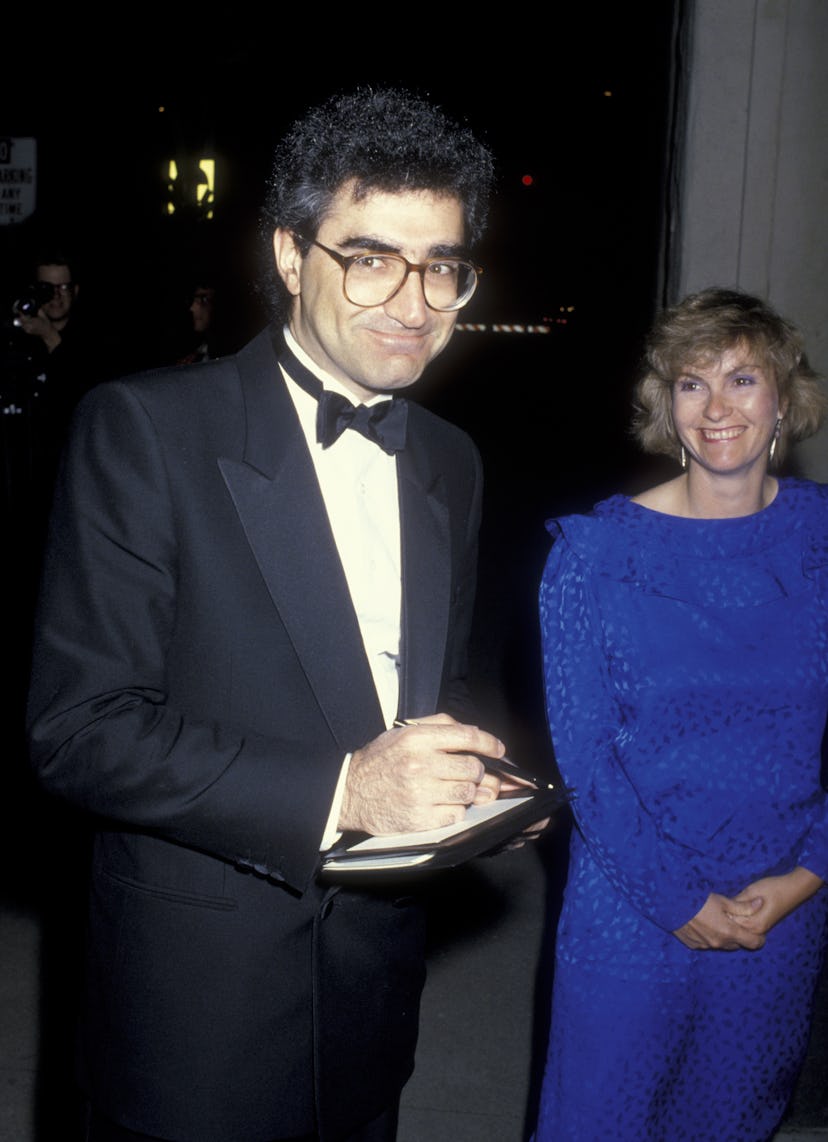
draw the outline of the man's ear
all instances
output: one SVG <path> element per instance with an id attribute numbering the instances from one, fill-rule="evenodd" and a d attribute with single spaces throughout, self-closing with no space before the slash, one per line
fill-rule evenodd
<path id="1" fill-rule="evenodd" d="M 301 291 L 300 273 L 302 262 L 302 255 L 291 232 L 282 228 L 277 228 L 273 235 L 273 246 L 276 268 L 289 293 L 294 296 L 298 296 Z"/>

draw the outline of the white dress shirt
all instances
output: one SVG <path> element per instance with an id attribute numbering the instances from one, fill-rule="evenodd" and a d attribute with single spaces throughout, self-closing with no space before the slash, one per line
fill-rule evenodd
<path id="1" fill-rule="evenodd" d="M 357 432 L 348 429 L 326 449 L 316 439 L 317 402 L 282 370 L 305 436 L 350 593 L 386 727 L 392 726 L 398 708 L 401 611 L 401 572 L 400 523 L 396 459 Z M 289 348 L 326 388 L 342 394 L 353 406 L 360 403 L 346 387 L 318 367 L 299 346 L 286 327 L 284 333 Z M 346 758 L 321 848 L 327 848 L 337 836 L 335 830 L 347 768 Z M 363 403 L 371 405 L 389 398 L 379 395 Z"/>

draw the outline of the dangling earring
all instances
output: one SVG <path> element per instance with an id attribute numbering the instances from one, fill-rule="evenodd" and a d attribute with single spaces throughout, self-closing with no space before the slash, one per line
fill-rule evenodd
<path id="1" fill-rule="evenodd" d="M 769 456 L 769 463 L 773 462 L 777 447 L 777 443 L 779 439 L 781 432 L 782 418 L 778 418 L 776 423 L 772 440 L 770 445 Z"/>
<path id="2" fill-rule="evenodd" d="M 682 469 L 686 471 L 687 465 L 687 458 L 685 448 L 683 444 L 680 449 L 680 461 Z"/>

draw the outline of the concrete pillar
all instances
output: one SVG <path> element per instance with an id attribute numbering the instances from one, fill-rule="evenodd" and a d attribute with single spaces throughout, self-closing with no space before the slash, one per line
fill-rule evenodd
<path id="1" fill-rule="evenodd" d="M 765 297 L 803 330 L 811 364 L 828 376 L 828 67 L 828 2 L 824 0 L 695 0 L 682 8 L 683 74 L 676 135 L 676 187 L 669 224 L 664 295 L 668 303 L 708 285 L 736 286 Z M 797 448 L 796 461 L 801 473 L 828 483 L 828 428 Z"/>

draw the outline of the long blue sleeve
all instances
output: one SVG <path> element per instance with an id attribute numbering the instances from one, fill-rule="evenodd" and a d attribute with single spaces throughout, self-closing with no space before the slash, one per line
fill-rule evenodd
<path id="1" fill-rule="evenodd" d="M 626 768 L 622 745 L 630 736 L 629 718 L 622 701 L 624 678 L 615 683 L 610 675 L 606 622 L 590 585 L 590 570 L 563 539 L 558 539 L 549 558 L 540 590 L 540 610 L 543 644 L 545 689 L 549 724 L 559 768 L 567 786 L 574 788 L 573 811 L 590 852 L 614 887 L 641 913 L 670 932 L 695 915 L 714 886 L 704 880 L 693 849 L 669 837 L 636 785 L 635 775 Z M 627 697 L 633 699 L 633 679 Z"/>

